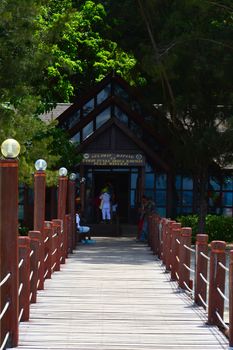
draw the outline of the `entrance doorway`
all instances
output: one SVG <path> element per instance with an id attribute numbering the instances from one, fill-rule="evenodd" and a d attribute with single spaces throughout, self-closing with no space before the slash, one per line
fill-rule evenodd
<path id="1" fill-rule="evenodd" d="M 93 179 L 94 189 L 94 196 L 96 197 L 100 195 L 101 191 L 106 185 L 108 183 L 110 183 L 116 198 L 116 201 L 118 205 L 118 214 L 120 222 L 124 223 L 128 222 L 129 214 L 128 210 L 129 210 L 129 173 L 122 173 L 116 172 L 112 173 L 106 172 L 102 172 L 100 173 L 94 173 Z"/>

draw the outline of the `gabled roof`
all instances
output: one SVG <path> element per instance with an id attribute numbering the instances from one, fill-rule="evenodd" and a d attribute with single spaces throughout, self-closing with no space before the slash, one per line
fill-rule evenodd
<path id="1" fill-rule="evenodd" d="M 94 86 L 93 87 L 89 92 L 84 95 L 77 98 L 75 102 L 58 117 L 59 122 L 61 123 L 65 118 L 76 110 L 80 108 L 94 96 L 100 92 L 103 88 L 109 84 L 109 83 L 114 82 L 118 83 L 124 89 L 128 92 L 128 94 L 133 96 L 136 100 L 138 99 L 137 95 L 134 89 L 124 80 L 118 75 L 114 73 L 109 73 L 106 77 Z"/>
<path id="2" fill-rule="evenodd" d="M 138 148 L 142 150 L 145 154 L 152 162 L 157 164 L 163 171 L 167 171 L 169 170 L 169 166 L 160 158 L 160 156 L 153 151 L 144 142 L 138 138 L 124 125 L 117 120 L 117 118 L 111 118 L 94 133 L 80 144 L 78 148 L 78 151 L 83 153 L 85 152 L 87 147 L 103 134 L 107 132 L 113 125 L 115 126 L 123 132 L 126 136 L 132 140 Z"/>
<path id="3" fill-rule="evenodd" d="M 153 126 L 146 121 L 134 90 L 129 85 L 127 82 L 117 75 L 109 74 L 100 82 L 95 85 L 85 96 L 81 97 L 61 114 L 58 118 L 59 126 L 65 128 L 69 133 L 71 138 L 78 139 L 80 135 L 84 132 L 85 136 L 80 140 L 82 148 L 104 129 L 103 123 L 97 123 L 97 118 L 101 117 L 101 113 L 109 113 L 110 116 L 103 120 L 107 127 L 111 122 L 107 119 L 111 118 L 113 122 L 127 134 L 137 144 L 144 150 L 146 154 L 164 169 L 168 167 L 162 159 L 162 155 L 167 148 L 167 144 L 158 134 Z M 127 125 L 124 125 L 125 121 L 121 120 L 121 122 L 114 117 L 121 119 L 122 115 L 123 119 L 127 119 Z M 86 136 L 86 131 L 84 131 L 87 127 L 89 136 Z M 156 153 L 159 149 L 161 153 L 159 157 Z M 135 130 L 137 136 L 133 134 Z M 142 135 L 140 140 L 139 133 Z M 89 128 L 92 129 L 89 133 Z M 85 140 L 86 137 L 89 139 Z M 90 136 L 93 132 L 94 134 Z"/>

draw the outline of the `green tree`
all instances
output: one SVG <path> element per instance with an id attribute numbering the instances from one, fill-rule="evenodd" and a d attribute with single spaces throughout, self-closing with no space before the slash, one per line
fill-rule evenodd
<path id="1" fill-rule="evenodd" d="M 156 67 L 152 75 L 157 76 L 162 83 L 164 92 L 163 113 L 171 132 L 173 145 L 175 152 L 175 161 L 180 169 L 194 175 L 199 185 L 200 204 L 199 225 L 199 232 L 204 232 L 205 218 L 207 211 L 207 200 L 206 191 L 210 169 L 213 174 L 213 168 L 218 169 L 232 161 L 233 148 L 232 105 L 231 69 L 232 61 L 232 47 L 231 42 L 232 34 L 232 11 L 229 12 L 229 7 L 219 6 L 212 2 L 188 1 L 165 2 L 170 5 L 164 14 L 164 8 L 152 1 L 148 1 L 148 8 L 138 0 L 138 4 L 141 14 L 146 26 L 151 43 L 151 51 L 148 46 L 149 57 Z M 161 26 L 158 35 L 158 28 L 154 28 L 151 20 L 153 13 L 166 15 L 166 20 Z M 226 18 L 231 20 L 228 26 L 221 26 L 226 22 Z"/>
<path id="2" fill-rule="evenodd" d="M 167 135 L 173 155 L 169 160 L 175 172 L 182 171 L 194 176 L 199 184 L 200 206 L 199 229 L 202 233 L 204 229 L 204 220 L 206 213 L 206 189 L 209 173 L 217 170 L 232 161 L 233 148 L 232 109 L 232 34 L 232 25 L 233 13 L 232 2 L 228 0 L 221 1 L 181 0 L 176 1 L 166 0 L 160 1 L 156 0 L 120 0 L 116 1 L 109 1 L 108 10 L 110 20 L 114 22 L 116 29 L 108 35 L 118 38 L 119 42 L 133 52 L 138 61 L 138 65 L 146 78 L 148 85 L 144 90 L 147 103 L 160 106 L 157 110 L 157 117 L 155 121 L 158 130 Z"/>
<path id="3" fill-rule="evenodd" d="M 96 82 L 100 81 L 108 73 L 113 70 L 117 73 L 121 75 L 131 83 L 134 81 L 132 71 L 136 63 L 136 61 L 133 55 L 122 50 L 116 42 L 111 40 L 107 36 L 107 32 L 112 29 L 106 23 L 106 12 L 102 4 L 96 4 L 92 1 L 85 1 L 81 6 L 73 5 L 72 1 L 58 1 L 50 0 L 43 8 L 43 12 L 39 20 L 41 29 L 38 35 L 46 36 L 45 33 L 56 33 L 51 38 L 51 42 L 46 48 L 52 52 L 52 60 L 44 72 L 43 76 L 45 88 L 42 95 L 46 102 L 67 102 L 78 96 L 80 93 L 85 91 Z"/>
<path id="4" fill-rule="evenodd" d="M 61 161 L 67 159 L 64 149 L 67 148 L 71 157 L 76 154 L 67 137 L 61 133 L 62 145 L 58 141 L 57 132 L 54 124 L 47 125 L 40 120 L 36 115 L 40 101 L 40 96 L 38 90 L 43 89 L 35 82 L 39 81 L 41 73 L 48 64 L 49 58 L 48 50 L 43 50 L 45 46 L 41 36 L 38 36 L 38 24 L 36 20 L 40 13 L 44 1 L 26 0 L 5 0 L 0 3 L 0 44 L 1 48 L 0 55 L 0 143 L 5 139 L 9 137 L 16 138 L 21 144 L 20 167 L 20 181 L 28 184 L 32 184 L 32 172 L 34 172 L 34 163 L 37 158 L 45 158 L 51 170 L 60 165 Z M 52 184 L 55 180 L 55 171 L 49 171 L 48 182 Z"/>

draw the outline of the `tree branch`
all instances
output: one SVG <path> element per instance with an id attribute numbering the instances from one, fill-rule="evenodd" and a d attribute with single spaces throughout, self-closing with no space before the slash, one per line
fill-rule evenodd
<path id="1" fill-rule="evenodd" d="M 172 114 L 172 119 L 174 119 L 176 115 L 176 109 L 175 100 L 172 88 L 170 83 L 164 66 L 162 62 L 161 61 L 156 42 L 155 41 L 149 21 L 147 17 L 141 0 L 137 0 L 140 11 L 143 19 L 145 23 L 148 34 L 151 41 L 152 47 L 154 51 L 155 55 L 156 62 L 161 68 L 161 80 L 164 81 L 171 103 L 172 109 L 171 116 Z"/>

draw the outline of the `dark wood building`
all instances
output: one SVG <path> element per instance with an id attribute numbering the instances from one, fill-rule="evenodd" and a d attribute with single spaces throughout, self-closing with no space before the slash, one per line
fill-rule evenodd
<path id="1" fill-rule="evenodd" d="M 77 164 L 77 172 L 80 179 L 85 178 L 85 185 L 81 185 L 80 198 L 89 218 L 95 220 L 95 200 L 106 183 L 111 183 L 117 200 L 121 222 L 136 223 L 138 205 L 144 193 L 153 198 L 157 205 L 157 211 L 162 215 L 167 215 L 169 211 L 168 189 L 169 185 L 169 164 L 164 160 L 163 155 L 166 144 L 156 133 L 152 126 L 148 123 L 134 94 L 126 82 L 118 76 L 110 75 L 95 86 L 89 94 L 72 105 L 58 117 L 60 127 L 69 131 L 71 141 L 79 143 L 77 150 L 83 154 L 82 164 Z"/>
<path id="2" fill-rule="evenodd" d="M 59 107 L 57 116 L 53 111 L 52 117 L 58 119 L 58 126 L 68 131 L 71 142 L 77 142 L 77 152 L 83 153 L 83 159 L 81 163 L 76 165 L 75 171 L 78 175 L 77 186 L 77 195 L 81 201 L 89 221 L 96 222 L 96 204 L 101 190 L 106 183 L 111 183 L 118 204 L 120 221 L 124 223 L 136 223 L 137 217 L 137 210 L 143 194 L 153 199 L 155 203 L 157 212 L 162 216 L 173 217 L 180 214 L 185 214 L 198 212 L 198 188 L 193 178 L 184 174 L 174 174 L 170 162 L 172 156 L 169 150 L 169 142 L 159 135 L 154 127 L 153 118 L 144 111 L 131 87 L 119 76 L 110 74 L 99 83 L 94 86 L 86 96 L 81 97 L 74 103 L 70 105 L 63 104 Z M 213 177 L 209 177 L 208 200 L 208 212 L 232 216 L 233 200 L 233 182 L 232 171 L 225 172 L 219 182 Z M 44 119 L 49 119 L 48 114 Z"/>

